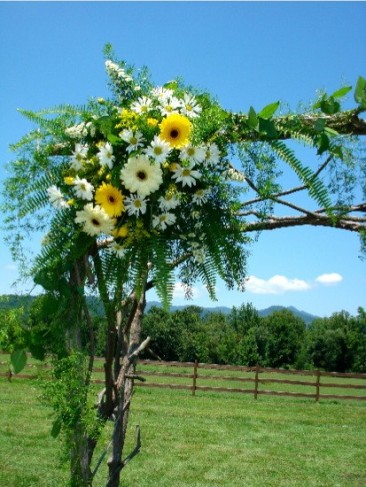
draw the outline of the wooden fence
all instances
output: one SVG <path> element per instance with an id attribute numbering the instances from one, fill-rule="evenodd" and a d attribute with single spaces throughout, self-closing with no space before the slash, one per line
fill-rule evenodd
<path id="1" fill-rule="evenodd" d="M 176 384 L 160 382 L 136 382 L 136 385 L 144 387 L 159 387 L 191 390 L 193 395 L 198 391 L 208 391 L 252 394 L 256 400 L 259 395 L 269 395 L 314 398 L 317 402 L 321 399 L 339 399 L 366 400 L 366 378 L 366 374 L 327 372 L 317 370 L 313 371 L 303 370 L 266 368 L 258 366 L 252 367 L 207 364 L 195 362 L 162 362 L 145 360 L 138 363 L 143 366 L 163 366 L 168 367 L 191 368 L 191 373 L 180 373 L 151 371 L 140 368 L 137 374 L 143 378 L 150 377 L 169 377 L 189 379 L 190 384 Z M 205 381 L 227 382 L 232 381 L 242 384 L 249 384 L 253 387 L 231 387 L 204 385 Z M 327 393 L 321 393 L 321 389 L 334 389 L 359 390 L 365 391 L 363 395 L 358 395 Z M 264 388 L 274 384 L 289 387 L 297 386 L 295 390 L 277 390 Z M 312 392 L 298 392 L 299 386 L 314 390 Z M 234 372 L 245 375 L 222 375 L 223 372 Z M 273 377 L 275 375 L 292 376 L 290 379 Z M 355 379 L 359 382 L 365 381 L 364 383 L 350 383 L 350 379 Z M 218 375 L 207 374 L 206 371 L 216 371 Z M 332 377 L 333 383 L 323 379 Z M 309 380 L 303 380 L 300 376 L 309 377 Z M 346 384 L 336 379 L 346 380 Z"/>
<path id="2" fill-rule="evenodd" d="M 302 370 L 266 368 L 258 366 L 252 367 L 221 365 L 207 364 L 195 362 L 172 362 L 139 360 L 137 368 L 135 386 L 142 387 L 181 389 L 190 390 L 193 396 L 198 391 L 207 391 L 251 394 L 256 399 L 261 395 L 286 396 L 293 397 L 312 398 L 316 401 L 323 399 L 337 399 L 366 400 L 366 374 L 350 373 L 325 372 L 318 370 Z M 7 377 L 10 381 L 13 377 L 30 379 L 35 378 L 35 374 L 25 372 L 14 376 L 8 371 L 3 371 L 7 362 L 0 362 L 0 376 Z M 95 362 L 93 377 L 93 383 L 103 383 L 103 369 L 101 365 L 104 359 L 98 358 Z M 346 390 L 346 394 L 337 393 L 342 389 Z M 36 366 L 29 364 L 26 370 Z M 229 382 L 235 387 L 229 387 Z"/>

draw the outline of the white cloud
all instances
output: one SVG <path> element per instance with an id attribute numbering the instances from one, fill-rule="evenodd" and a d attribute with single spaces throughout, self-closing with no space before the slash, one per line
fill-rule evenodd
<path id="1" fill-rule="evenodd" d="M 173 299 L 184 299 L 185 297 L 185 289 L 184 285 L 180 282 L 176 283 L 175 282 L 173 294 Z M 192 297 L 193 299 L 197 299 L 199 297 L 200 293 L 198 288 L 193 286 L 192 289 Z"/>
<path id="2" fill-rule="evenodd" d="M 305 281 L 300 279 L 290 279 L 284 276 L 280 275 L 275 275 L 267 280 L 261 279 L 254 276 L 250 276 L 247 280 L 245 286 L 246 290 L 255 294 L 281 294 L 290 291 L 305 291 L 310 289 L 311 285 Z"/>
<path id="3" fill-rule="evenodd" d="M 323 274 L 319 276 L 315 279 L 315 281 L 323 285 L 327 286 L 334 285 L 342 281 L 344 279 L 343 278 L 340 274 L 336 273 L 329 273 L 327 274 Z"/>

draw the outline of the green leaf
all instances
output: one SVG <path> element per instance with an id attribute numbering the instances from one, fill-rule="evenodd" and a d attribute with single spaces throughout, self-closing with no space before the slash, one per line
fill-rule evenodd
<path id="1" fill-rule="evenodd" d="M 51 435 L 53 438 L 57 438 L 60 433 L 62 425 L 61 419 L 59 418 L 57 418 L 53 423 L 51 431 Z"/>
<path id="2" fill-rule="evenodd" d="M 355 90 L 354 97 L 355 101 L 359 104 L 364 108 L 366 108 L 366 79 L 360 76 L 358 79 Z"/>
<path id="3" fill-rule="evenodd" d="M 256 129 L 258 124 L 258 120 L 257 115 L 253 107 L 250 107 L 248 115 L 248 125 L 250 129 Z"/>
<path id="4" fill-rule="evenodd" d="M 348 86 L 341 88 L 333 93 L 331 96 L 334 98 L 341 98 L 345 96 L 348 92 L 352 90 L 352 86 Z"/>
<path id="5" fill-rule="evenodd" d="M 272 117 L 277 110 L 280 104 L 280 102 L 278 101 L 265 106 L 258 114 L 258 118 L 259 117 L 263 119 L 268 119 Z"/>
<path id="6" fill-rule="evenodd" d="M 27 360 L 27 358 L 26 354 L 24 350 L 15 350 L 11 355 L 10 359 L 12 368 L 15 374 L 17 374 L 21 372 L 24 368 L 26 364 Z"/>
<path id="7" fill-rule="evenodd" d="M 325 99 L 321 101 L 320 106 L 321 110 L 326 114 L 330 115 L 339 112 L 340 108 L 340 103 L 335 100 L 331 95 L 330 97 Z"/>
<path id="8" fill-rule="evenodd" d="M 260 132 L 265 133 L 268 137 L 272 138 L 276 138 L 277 134 L 277 130 L 276 130 L 274 122 L 272 120 L 268 120 L 260 118 L 259 121 L 259 128 Z"/>

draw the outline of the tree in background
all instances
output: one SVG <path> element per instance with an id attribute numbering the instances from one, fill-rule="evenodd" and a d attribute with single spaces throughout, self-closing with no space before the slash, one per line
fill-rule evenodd
<path id="1" fill-rule="evenodd" d="M 263 319 L 263 325 L 266 335 L 266 365 L 277 368 L 287 366 L 295 363 L 296 358 L 301 349 L 302 344 L 305 336 L 305 322 L 301 319 L 297 317 L 289 310 L 285 309 L 274 312 Z"/>
<path id="2" fill-rule="evenodd" d="M 335 313 L 329 318 L 320 318 L 313 321 L 309 328 L 307 336 L 307 352 L 310 362 L 316 367 L 328 371 L 349 372 L 347 371 L 362 372 L 366 372 L 366 326 L 365 313 L 363 308 L 359 308 L 357 317 L 353 317 L 348 313 L 344 311 Z"/>
<path id="3" fill-rule="evenodd" d="M 10 166 L 11 175 L 4 184 L 4 194 L 9 244 L 15 258 L 24 264 L 28 262 L 24 251 L 25 236 L 37 232 L 45 233 L 41 250 L 29 269 L 29 274 L 54 303 L 50 326 L 63 329 L 62 346 L 67 354 L 55 361 L 53 403 L 56 415 L 53 432 L 64 431 L 70 448 L 71 468 L 71 485 L 90 486 L 100 461 L 92 472 L 93 455 L 105 422 L 112 418 L 114 424 L 106 487 L 119 486 L 121 471 L 140 449 L 139 431 L 135 449 L 123 459 L 123 453 L 138 355 L 149 346 L 149 337 L 142 341 L 142 324 L 147 292 L 154 287 L 166 308 L 170 303 L 175 278 L 182 282 L 189 298 L 194 282 L 201 280 L 214 300 L 216 276 L 220 276 L 229 288 L 245 287 L 246 261 L 252 232 L 308 224 L 357 231 L 365 244 L 365 202 L 354 199 L 365 180 L 355 137 L 366 134 L 366 123 L 359 116 L 366 108 L 366 80 L 359 78 L 354 93 L 357 108 L 342 112 L 340 101 L 352 88 L 344 87 L 330 95 L 323 94 L 307 113 L 292 113 L 276 116 L 280 102 L 275 102 L 258 111 L 251 107 L 247 113 L 232 113 L 224 109 L 209 94 L 189 88 L 179 81 L 172 81 L 162 86 L 154 87 L 144 69 L 137 74 L 126 63 L 116 60 L 110 46 L 106 46 L 106 67 L 112 91 L 111 100 L 93 99 L 83 107 L 62 106 L 38 112 L 20 110 L 36 127 L 13 147 L 19 156 Z M 106 321 L 105 352 L 105 385 L 98 397 L 94 420 L 90 420 L 90 382 L 95 352 L 95 325 L 87 297 L 93 293 L 101 297 Z M 297 141 L 313 149 L 317 157 L 312 164 L 304 164 L 285 140 Z M 281 171 L 293 171 L 300 184 L 291 188 L 281 187 Z M 186 327 L 188 348 L 181 354 L 205 354 L 209 351 L 195 349 Z M 308 209 L 294 202 L 294 197 L 306 193 L 312 201 Z M 192 315 L 191 310 L 177 316 L 183 328 Z M 278 207 L 290 210 L 290 216 L 277 216 Z M 85 329 L 87 333 L 88 353 L 84 358 Z"/>

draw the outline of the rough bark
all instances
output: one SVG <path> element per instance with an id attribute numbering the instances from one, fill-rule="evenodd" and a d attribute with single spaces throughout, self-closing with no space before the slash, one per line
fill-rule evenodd
<path id="1" fill-rule="evenodd" d="M 112 452 L 108 461 L 109 477 L 105 487 L 118 487 L 120 484 L 120 475 L 125 463 L 122 458 L 127 429 L 130 404 L 133 392 L 134 381 L 136 362 L 141 339 L 141 323 L 146 301 L 144 292 L 139 298 L 134 300 L 129 320 L 123 330 L 123 340 L 125 347 L 121 347 L 125 352 L 122 359 L 122 365 L 119 371 L 116 383 L 117 395 L 116 407 L 114 412 L 115 416 L 115 420 L 112 441 Z"/>

